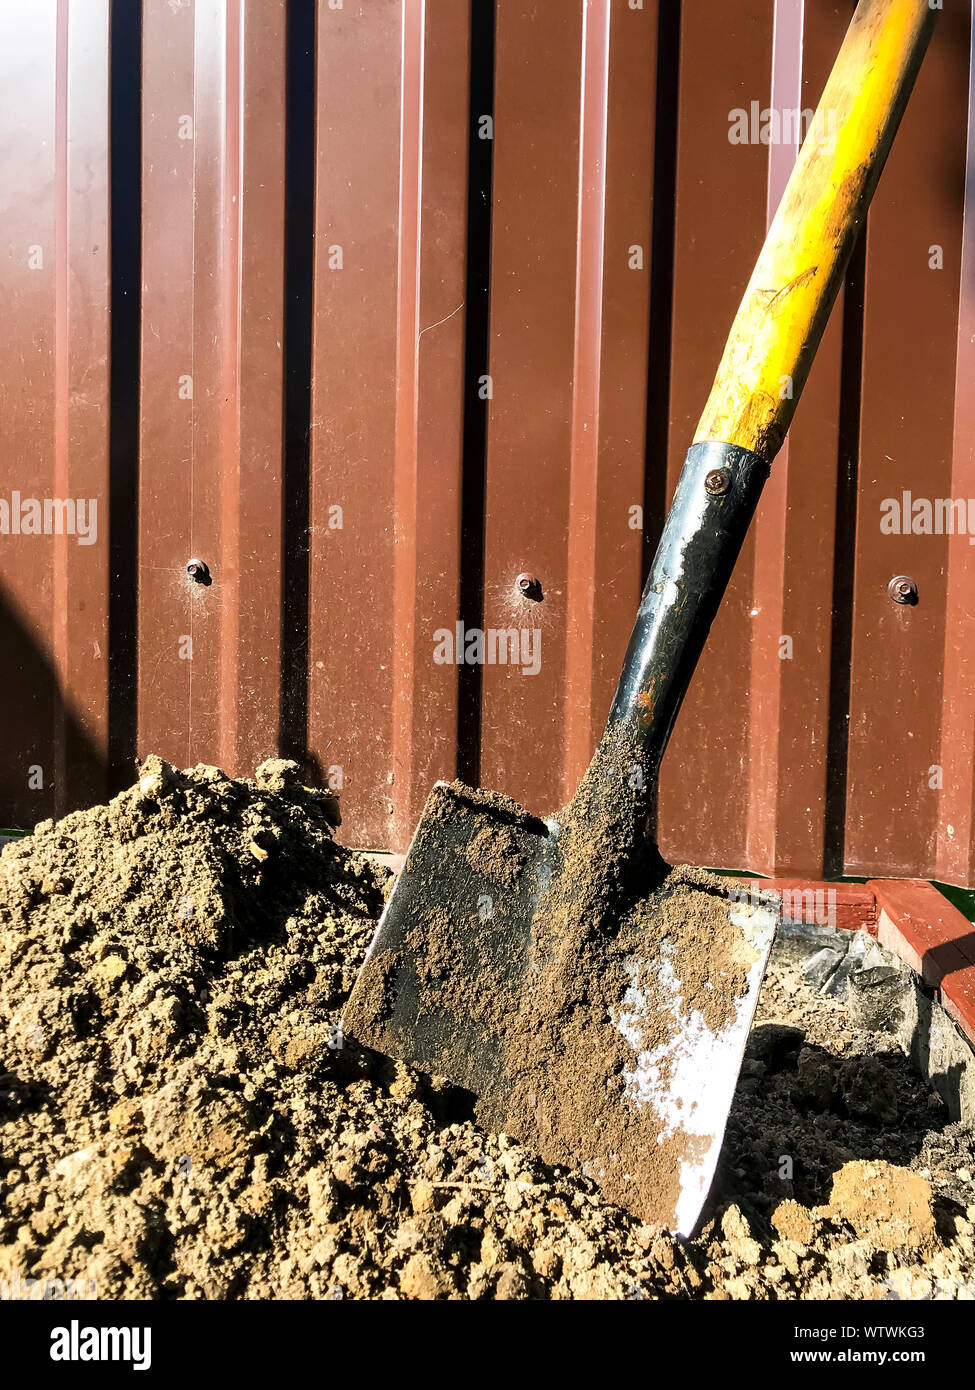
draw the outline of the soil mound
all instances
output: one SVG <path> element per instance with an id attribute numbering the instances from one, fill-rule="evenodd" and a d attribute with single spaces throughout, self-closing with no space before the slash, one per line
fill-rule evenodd
<path id="1" fill-rule="evenodd" d="M 788 962 L 774 958 L 731 1121 L 709 1224 L 695 1241 L 678 1242 L 605 1199 L 592 1178 L 544 1163 L 528 1148 L 471 1123 L 468 1098 L 341 1037 L 339 1018 L 383 903 L 389 875 L 334 841 L 335 798 L 301 786 L 296 765 L 272 759 L 248 781 L 202 766 L 182 773 L 153 757 L 135 785 L 105 805 L 44 824 L 0 857 L 0 1293 L 28 1279 L 90 1281 L 101 1298 L 335 1298 L 958 1297 L 972 1294 L 975 1147 L 886 1039 L 855 1031 L 838 1003 L 815 996 Z M 873 1164 L 869 1204 L 857 1183 L 855 1213 L 845 1202 L 852 1162 Z"/>

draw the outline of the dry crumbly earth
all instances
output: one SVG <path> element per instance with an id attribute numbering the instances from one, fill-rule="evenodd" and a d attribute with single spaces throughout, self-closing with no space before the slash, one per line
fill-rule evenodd
<path id="1" fill-rule="evenodd" d="M 138 783 L 107 805 L 46 823 L 0 857 L 0 1279 L 93 1279 L 104 1298 L 811 1298 L 972 1297 L 975 1292 L 975 1138 L 947 1114 L 889 1038 L 856 1030 L 843 1004 L 813 993 L 784 953 L 774 955 L 735 1103 L 707 1225 L 694 1241 L 676 1241 L 608 1202 L 582 1173 L 546 1166 L 515 1140 L 475 1128 L 457 1091 L 342 1039 L 338 1021 L 390 883 L 386 870 L 334 843 L 335 799 L 301 786 L 296 765 L 271 759 L 248 781 L 202 766 L 180 774 L 155 757 L 143 765 Z"/>

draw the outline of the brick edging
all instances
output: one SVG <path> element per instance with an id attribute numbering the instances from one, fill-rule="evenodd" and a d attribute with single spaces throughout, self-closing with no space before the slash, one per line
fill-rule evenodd
<path id="1" fill-rule="evenodd" d="M 870 885 L 850 883 L 835 883 L 796 879 L 774 878 L 750 880 L 758 891 L 772 891 L 781 895 L 783 900 L 783 916 L 787 919 L 854 930 L 863 929 L 877 937 L 877 896 Z"/>
<path id="2" fill-rule="evenodd" d="M 878 909 L 878 939 L 881 945 L 896 954 L 915 970 L 927 984 L 939 989 L 943 1006 L 971 1041 L 975 1043 L 975 926 L 931 884 L 923 880 L 874 880 L 868 885 L 875 892 Z"/>
<path id="3" fill-rule="evenodd" d="M 975 1047 L 975 926 L 930 883 L 919 879 L 872 880 L 860 885 L 796 879 L 749 879 L 742 877 L 742 881 L 757 891 L 773 891 L 783 896 L 783 914 L 786 919 L 854 930 L 863 929 L 878 939 L 879 944 L 903 960 L 929 985 L 939 990 L 942 1005 Z"/>

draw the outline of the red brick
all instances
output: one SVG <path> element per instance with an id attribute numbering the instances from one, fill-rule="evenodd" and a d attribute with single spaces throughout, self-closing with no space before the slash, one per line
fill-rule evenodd
<path id="1" fill-rule="evenodd" d="M 869 885 L 835 883 L 820 881 L 781 878 L 777 879 L 742 879 L 744 883 L 753 884 L 758 891 L 770 891 L 788 895 L 784 905 L 787 910 L 791 902 L 794 918 L 796 907 L 802 907 L 801 920 L 851 930 L 865 929 L 872 935 L 877 935 L 877 910 L 876 897 Z M 825 923 L 822 918 L 828 915 L 830 920 Z"/>
<path id="2" fill-rule="evenodd" d="M 975 1044 L 975 966 L 969 965 L 963 970 L 957 971 L 944 979 L 941 989 L 943 1006 L 959 1025 L 971 1041 Z"/>
<path id="3" fill-rule="evenodd" d="M 915 970 L 927 983 L 940 989 L 944 1007 L 971 1039 L 975 1040 L 975 926 L 929 883 L 923 880 L 876 880 L 867 885 L 875 891 L 879 914 L 879 943 L 895 953 Z"/>

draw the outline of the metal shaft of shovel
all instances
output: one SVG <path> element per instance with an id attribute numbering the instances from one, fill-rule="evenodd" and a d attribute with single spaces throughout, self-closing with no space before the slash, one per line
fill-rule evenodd
<path id="1" fill-rule="evenodd" d="M 701 421 L 684 466 L 642 599 L 604 735 L 572 801 L 559 816 L 542 820 L 497 794 L 439 782 L 433 789 L 344 1015 L 348 1036 L 448 1079 L 472 1093 L 480 1122 L 531 1142 L 548 1161 L 574 1163 L 640 1216 L 686 1234 L 695 1226 L 711 1183 L 774 930 L 774 915 L 766 905 L 730 906 L 723 890 L 705 879 L 668 874 L 656 851 L 656 789 L 661 757 L 774 459 L 788 428 L 937 15 L 926 0 L 860 0 L 737 314 Z M 687 890 L 696 895 L 692 912 L 683 911 Z"/>

